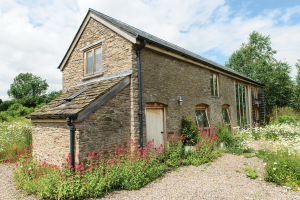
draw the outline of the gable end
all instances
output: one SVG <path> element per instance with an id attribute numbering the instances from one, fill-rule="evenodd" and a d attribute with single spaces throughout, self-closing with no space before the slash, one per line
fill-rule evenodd
<path id="1" fill-rule="evenodd" d="M 96 15 L 92 13 L 94 11 L 89 10 L 86 16 L 76 34 L 63 59 L 58 67 L 58 69 L 63 70 L 71 54 L 80 38 L 82 34 L 90 19 L 91 18 L 95 19 L 95 20 L 112 30 L 119 34 L 123 37 L 128 40 L 134 44 L 136 44 L 137 40 L 136 41 L 136 36 L 134 36 L 126 32 L 119 28 Z"/>

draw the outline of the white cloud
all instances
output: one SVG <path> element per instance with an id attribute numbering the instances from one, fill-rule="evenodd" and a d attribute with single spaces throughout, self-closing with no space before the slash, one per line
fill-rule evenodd
<path id="1" fill-rule="evenodd" d="M 270 35 L 274 50 L 278 50 L 277 59 L 285 59 L 293 66 L 300 57 L 300 38 L 298 34 L 300 30 L 300 23 L 293 22 L 293 17 L 300 13 L 300 6 L 287 8 L 267 9 L 258 15 L 250 17 L 251 10 L 247 10 L 245 4 L 242 10 L 234 10 L 223 0 L 208 1 L 204 0 L 126 0 L 94 0 L 38 1 L 21 3 L 11 0 L 0 0 L 0 73 L 1 79 L 0 98 L 7 99 L 6 93 L 15 76 L 22 72 L 31 72 L 47 80 L 50 86 L 50 90 L 61 90 L 61 72 L 56 68 L 61 61 L 77 31 L 89 8 L 94 9 L 168 41 L 199 54 L 205 54 L 214 61 L 221 57 L 227 57 L 243 43 L 247 41 L 249 34 L 254 30 L 258 31 L 265 35 Z M 215 56 L 206 52 L 216 52 Z M 295 68 L 293 74 L 295 75 Z"/>

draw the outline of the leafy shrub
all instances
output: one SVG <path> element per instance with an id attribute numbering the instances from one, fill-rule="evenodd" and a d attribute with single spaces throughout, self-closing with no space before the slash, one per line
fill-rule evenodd
<path id="1" fill-rule="evenodd" d="M 221 127 L 217 135 L 219 139 L 219 142 L 223 142 L 225 143 L 227 147 L 233 147 L 235 146 L 235 142 L 236 142 L 234 137 L 233 134 L 232 134 L 227 130 L 229 129 L 225 127 Z"/>
<path id="2" fill-rule="evenodd" d="M 181 136 L 180 140 L 176 140 L 175 138 L 176 134 L 175 132 L 171 138 L 168 137 L 169 141 L 169 143 L 166 149 L 165 154 L 165 164 L 170 167 L 176 167 L 181 165 L 182 164 L 182 160 L 184 157 L 184 151 L 183 140 L 183 136 Z"/>
<path id="3" fill-rule="evenodd" d="M 9 114 L 8 116 L 7 112 L 3 111 L 4 112 L 0 112 L 0 123 L 3 122 L 11 121 L 13 119 Z"/>
<path id="4" fill-rule="evenodd" d="M 182 134 L 185 139 L 184 143 L 185 145 L 188 144 L 193 146 L 194 145 L 197 143 L 197 138 L 199 131 L 199 130 L 196 124 L 194 119 L 191 116 L 187 116 L 182 118 L 182 123 L 181 130 Z"/>
<path id="5" fill-rule="evenodd" d="M 62 93 L 61 89 L 60 91 L 53 91 L 48 94 L 43 95 L 39 96 L 29 97 L 31 96 L 26 96 L 20 99 L 13 99 L 9 101 L 5 101 L 0 104 L 0 111 L 6 111 L 14 104 L 20 104 L 24 106 L 25 107 L 31 108 L 32 107 L 36 107 L 41 104 L 46 104 L 50 102 L 52 100 L 56 98 L 62 94 Z"/>
<path id="6" fill-rule="evenodd" d="M 197 138 L 197 144 L 195 145 L 196 149 L 195 151 L 192 151 L 186 156 L 187 164 L 191 164 L 195 166 L 198 166 L 202 164 L 212 160 L 216 156 L 212 154 L 213 150 L 213 146 L 218 143 L 219 139 L 218 139 L 216 130 L 212 128 L 206 128 L 208 129 L 200 128 L 200 133 Z"/>
<path id="7" fill-rule="evenodd" d="M 300 161 L 299 154 L 295 152 L 291 152 L 290 153 L 288 149 L 284 149 L 274 152 L 259 152 L 259 156 L 263 158 L 264 158 L 267 163 L 265 169 L 266 173 L 264 175 L 266 180 L 272 182 L 274 182 L 280 185 L 285 185 L 295 190 L 300 187 Z"/>
<path id="8" fill-rule="evenodd" d="M 13 100 L 9 101 L 5 101 L 0 104 L 0 111 L 5 111 L 12 105 L 16 103 L 16 100 Z"/>
<path id="9" fill-rule="evenodd" d="M 295 118 L 294 120 L 294 117 L 287 115 L 284 115 L 280 116 L 275 120 L 272 122 L 270 123 L 274 125 L 277 124 L 290 124 L 288 125 L 292 124 L 295 124 L 297 122 Z"/>

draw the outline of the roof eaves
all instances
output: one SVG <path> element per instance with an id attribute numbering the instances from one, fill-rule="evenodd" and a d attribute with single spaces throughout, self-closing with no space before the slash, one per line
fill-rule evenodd
<path id="1" fill-rule="evenodd" d="M 40 115 L 42 116 L 36 115 L 30 115 L 26 117 L 27 119 L 36 118 L 40 119 L 51 118 L 49 119 L 58 118 L 65 118 L 69 117 L 76 118 L 78 117 L 78 114 L 66 114 L 64 115 Z"/>
<path id="2" fill-rule="evenodd" d="M 251 82 L 253 82 L 259 85 L 264 86 L 266 86 L 265 85 L 251 79 L 247 77 L 231 71 L 218 66 L 204 60 L 202 60 L 198 58 L 194 57 L 183 52 L 170 47 L 152 40 L 143 36 L 139 35 L 134 36 L 138 39 L 147 40 L 147 41 L 156 45 L 174 52 L 182 55 L 186 57 L 188 57 L 194 60 L 202 63 L 217 69 L 233 75 L 236 76 L 241 77 L 239 78 L 245 79 Z"/>

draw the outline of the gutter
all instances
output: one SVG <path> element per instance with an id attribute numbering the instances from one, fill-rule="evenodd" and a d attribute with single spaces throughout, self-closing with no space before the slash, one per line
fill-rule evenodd
<path id="1" fill-rule="evenodd" d="M 137 56 L 138 64 L 138 81 L 139 97 L 139 113 L 138 111 L 140 126 L 139 128 L 140 132 L 140 147 L 143 148 L 143 131 L 142 114 L 142 99 L 141 82 L 141 70 L 140 55 L 140 51 L 145 47 L 146 43 L 146 38 L 143 42 L 143 44 L 138 48 L 136 52 Z"/>
<path id="2" fill-rule="evenodd" d="M 43 119 L 50 118 L 54 119 L 57 118 L 64 119 L 68 117 L 75 118 L 79 117 L 78 116 L 78 114 L 70 114 L 66 115 L 50 115 L 34 116 L 26 116 L 27 119 L 35 119 L 33 118 L 38 119 Z"/>

